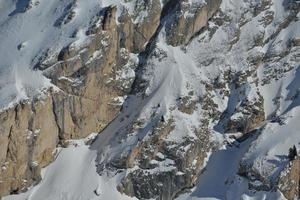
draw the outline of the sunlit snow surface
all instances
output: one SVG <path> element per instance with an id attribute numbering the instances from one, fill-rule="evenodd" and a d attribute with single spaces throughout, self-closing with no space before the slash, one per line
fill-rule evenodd
<path id="1" fill-rule="evenodd" d="M 193 128 L 199 124 L 199 118 L 202 112 L 200 107 L 191 115 L 183 114 L 177 110 L 169 111 L 175 106 L 176 99 L 180 96 L 185 96 L 192 89 L 199 96 L 206 92 L 202 83 L 212 80 L 229 68 L 238 71 L 245 71 L 249 66 L 247 55 L 262 55 L 268 52 L 276 54 L 287 48 L 287 41 L 291 38 L 300 38 L 300 21 L 295 21 L 281 31 L 278 37 L 261 46 L 257 46 L 252 49 L 254 38 L 264 33 L 264 39 L 273 34 L 281 23 L 288 15 L 283 5 L 284 0 L 273 0 L 271 7 L 254 17 L 247 12 L 251 4 L 258 1 L 243 1 L 223 0 L 221 10 L 229 16 L 232 21 L 222 24 L 210 38 L 207 31 L 195 38 L 184 51 L 179 47 L 172 47 L 165 44 L 164 31 L 160 33 L 157 48 L 167 53 L 164 60 L 153 59 L 148 62 L 144 77 L 150 83 L 146 91 L 148 96 L 144 99 L 131 95 L 125 102 L 128 107 L 96 140 L 91 146 L 86 146 L 82 141 L 78 141 L 79 145 L 73 145 L 60 151 L 55 161 L 43 170 L 43 179 L 39 184 L 23 194 L 3 198 L 7 200 L 72 200 L 101 199 L 114 200 L 133 199 L 118 192 L 116 188 L 124 173 L 117 173 L 105 172 L 100 175 L 96 172 L 96 165 L 110 161 L 114 156 L 125 152 L 137 143 L 137 138 L 147 139 L 147 126 L 138 135 L 134 135 L 120 142 L 116 140 L 118 131 L 122 130 L 134 120 L 135 115 L 149 123 L 145 124 L 149 126 L 154 122 L 151 118 L 153 107 L 160 103 L 160 108 L 156 112 L 164 115 L 167 119 L 173 116 L 176 126 L 167 139 L 179 143 L 186 135 L 193 137 Z M 293 98 L 300 89 L 299 59 L 291 58 L 300 53 L 296 47 L 290 55 L 286 55 L 279 61 L 259 66 L 258 71 L 259 84 L 264 79 L 265 74 L 269 69 L 278 68 L 286 62 L 295 67 L 278 80 L 272 79 L 269 84 L 256 86 L 250 76 L 245 90 L 249 99 L 255 99 L 257 89 L 264 98 L 264 107 L 267 120 L 261 134 L 242 143 L 237 147 L 224 147 L 217 152 L 212 153 L 204 171 L 199 178 L 199 182 L 192 191 L 179 196 L 177 200 L 220 199 L 269 200 L 284 199 L 279 192 L 255 192 L 248 190 L 248 181 L 237 174 L 240 161 L 252 163 L 257 170 L 265 174 L 271 180 L 287 163 L 279 159 L 287 153 L 289 147 L 300 142 L 300 137 L 297 131 L 300 130 L 299 97 Z M 42 1 L 24 14 L 16 12 L 15 5 L 12 1 L 0 0 L 0 109 L 21 99 L 29 97 L 51 84 L 40 73 L 32 70 L 32 65 L 35 57 L 47 49 L 54 53 L 70 42 L 81 43 L 83 38 L 79 34 L 77 38 L 69 38 L 75 30 L 85 29 L 90 19 L 102 6 L 106 6 L 111 4 L 126 5 L 130 11 L 134 11 L 130 4 L 114 0 L 115 1 L 78 0 L 76 19 L 60 28 L 53 26 L 55 22 L 64 12 L 63 8 L 72 1 L 65 0 Z M 223 99 L 217 92 L 213 99 L 221 113 L 226 110 L 232 111 L 238 103 L 238 91 L 232 91 L 230 96 Z M 261 21 L 267 11 L 275 12 L 273 22 L 264 27 Z M 283 125 L 269 121 L 269 117 L 275 114 L 282 117 Z M 212 130 L 212 138 L 221 143 L 223 139 L 222 134 Z M 237 23 L 243 16 L 247 22 L 240 28 Z M 237 41 L 232 47 L 231 42 L 236 40 L 236 32 L 239 28 L 241 32 Z M 274 97 L 279 97 L 279 106 L 274 104 Z M 202 64 L 207 61 L 211 62 L 207 67 Z M 210 22 L 208 27 L 213 28 L 215 24 Z M 120 122 L 125 115 L 131 116 Z M 263 167 L 258 164 L 263 162 Z M 18 50 L 20 43 L 22 48 Z"/>
<path id="2" fill-rule="evenodd" d="M 29 192 L 20 195 L 4 198 L 7 199 L 22 200 L 26 199 L 31 200 L 88 200 L 108 199 L 106 200 L 120 199 L 124 200 L 133 199 L 121 194 L 117 191 L 116 186 L 123 174 L 107 174 L 100 177 L 96 171 L 95 160 L 97 155 L 95 150 L 90 150 L 89 146 L 85 145 L 83 141 L 77 141 L 68 148 L 61 150 L 58 154 L 56 160 L 45 169 L 42 173 L 43 180 L 36 186 L 32 188 Z"/>
<path id="3" fill-rule="evenodd" d="M 73 0 L 63 0 L 39 1 L 39 4 L 34 4 L 33 7 L 25 12 L 25 8 L 27 0 L 20 0 L 16 1 L 8 0 L 0 0 L 0 58 L 0 109 L 6 108 L 22 99 L 26 99 L 34 95 L 39 93 L 41 89 L 51 86 L 50 82 L 37 71 L 33 71 L 33 67 L 38 61 L 37 59 L 44 54 L 56 54 L 63 47 L 75 39 L 70 37 L 74 32 L 86 27 L 89 23 L 89 19 L 94 16 L 99 10 L 101 6 L 97 0 L 88 0 L 90 1 L 79 0 L 77 6 L 75 19 L 71 22 L 60 27 L 57 25 L 64 15 L 69 4 L 73 3 Z"/>

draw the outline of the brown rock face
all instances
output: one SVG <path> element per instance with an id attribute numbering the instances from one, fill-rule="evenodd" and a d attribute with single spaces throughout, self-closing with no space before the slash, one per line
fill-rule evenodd
<path id="1" fill-rule="evenodd" d="M 287 199 L 290 200 L 299 199 L 299 194 L 300 174 L 300 159 L 297 157 L 295 160 L 291 161 L 290 165 L 282 172 L 280 177 L 279 180 L 279 188 L 280 190 Z"/>
<path id="2" fill-rule="evenodd" d="M 169 23 L 166 30 L 168 37 L 168 43 L 174 46 L 176 46 L 188 43 L 192 37 L 206 27 L 208 21 L 219 8 L 220 4 L 221 4 L 221 0 L 211 0 L 207 1 L 203 4 L 197 5 L 199 4 L 188 4 L 186 0 L 177 1 L 177 5 L 174 6 L 175 9 L 170 12 L 174 12 L 173 18 Z M 171 1 L 169 1 L 169 4 L 174 3 Z"/>
<path id="3" fill-rule="evenodd" d="M 133 17 L 129 15 L 126 9 L 119 19 L 120 23 L 119 29 L 120 35 L 120 46 L 125 48 L 132 52 L 139 53 L 145 49 L 146 45 L 156 32 L 160 24 L 161 13 L 162 9 L 161 7 L 160 0 L 152 0 L 148 1 L 143 1 L 135 8 L 135 12 Z M 141 19 L 140 12 L 148 12 L 147 16 Z"/>
<path id="4" fill-rule="evenodd" d="M 35 181 L 39 180 L 40 176 L 40 168 L 45 166 L 52 161 L 52 153 L 58 142 L 58 128 L 55 122 L 55 116 L 53 112 L 53 103 L 51 97 L 46 97 L 43 101 L 39 101 L 30 103 L 26 102 L 20 104 L 2 113 L 0 117 L 2 123 L 0 124 L 1 132 L 1 147 L 0 145 L 1 153 L 0 160 L 1 164 L 0 179 L 0 194 L 5 194 L 12 193 L 24 190 Z"/>

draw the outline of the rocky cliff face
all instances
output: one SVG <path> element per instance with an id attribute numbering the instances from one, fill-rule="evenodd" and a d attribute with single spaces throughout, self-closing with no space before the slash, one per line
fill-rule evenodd
<path id="1" fill-rule="evenodd" d="M 42 70 L 44 75 L 49 78 L 56 88 L 44 91 L 44 96 L 36 99 L 25 101 L 1 113 L 1 179 L 1 195 L 24 191 L 31 185 L 40 181 L 40 169 L 46 166 L 53 160 L 54 150 L 57 145 L 64 145 L 67 140 L 85 137 L 92 132 L 101 132 L 105 126 L 115 118 L 121 107 L 122 103 L 121 99 L 130 92 L 134 77 L 134 71 L 138 63 L 131 55 L 131 53 L 141 53 L 145 51 L 146 45 L 153 43 L 152 39 L 156 37 L 157 31 L 164 21 L 175 22 L 180 19 L 180 23 L 170 24 L 174 29 L 170 37 L 170 44 L 177 45 L 186 43 L 196 33 L 206 26 L 208 20 L 219 7 L 220 1 L 211 2 L 195 6 L 194 11 L 198 14 L 195 20 L 190 16 L 186 25 L 182 12 L 189 12 L 191 5 L 187 7 L 187 1 L 167 2 L 163 9 L 159 0 L 136 2 L 134 14 L 129 14 L 128 10 L 124 8 L 120 16 L 116 16 L 118 7 L 110 6 L 100 11 L 97 17 L 91 20 L 90 25 L 84 34 L 90 39 L 87 43 L 79 45 L 72 43 L 62 49 L 56 58 L 50 57 L 44 57 L 35 65 L 35 69 Z M 174 21 L 167 19 L 175 9 Z M 147 16 L 141 19 L 140 12 L 147 12 Z M 183 38 L 184 30 L 190 34 Z M 68 17 L 67 24 L 73 17 Z M 135 194 L 128 191 L 127 193 L 133 195 Z M 72 8 L 68 12 L 72 14 Z M 56 26 L 62 26 L 62 22 Z M 199 173 L 199 169 L 195 174 Z"/>
<path id="2" fill-rule="evenodd" d="M 35 181 L 40 181 L 40 171 L 41 167 L 44 167 L 52 161 L 53 156 L 53 152 L 58 142 L 59 130 L 57 125 L 55 122 L 55 116 L 53 112 L 53 101 L 51 97 L 47 97 L 43 102 L 21 103 L 13 108 L 1 113 L 1 156 L 1 194 L 14 193 L 19 191 L 23 191 Z"/>
<path id="3" fill-rule="evenodd" d="M 1 162 L 3 167 L 1 173 L 1 193 L 5 194 L 23 191 L 29 186 L 39 181 L 41 167 L 48 165 L 52 161 L 54 154 L 54 149 L 58 144 L 62 145 L 69 139 L 83 138 L 93 132 L 100 132 L 116 115 L 119 111 L 122 103 L 117 97 L 123 97 L 130 89 L 134 77 L 122 77 L 116 78 L 122 69 L 130 71 L 134 69 L 134 61 L 130 59 L 129 52 L 125 49 L 120 48 L 119 44 L 116 20 L 116 10 L 113 6 L 105 10 L 103 15 L 97 17 L 104 17 L 100 21 L 100 27 L 95 27 L 98 21 L 93 22 L 87 34 L 92 34 L 88 43 L 83 46 L 77 47 L 70 45 L 62 49 L 57 58 L 46 63 L 37 63 L 36 68 L 43 70 L 44 75 L 50 78 L 59 89 L 51 89 L 44 92 L 44 96 L 37 99 L 26 101 L 1 113 L 1 153 Z"/>
<path id="4" fill-rule="evenodd" d="M 0 196 L 25 192 L 31 186 L 38 184 L 41 179 L 41 170 L 59 157 L 57 147 L 67 148 L 70 141 L 86 137 L 93 132 L 101 134 L 93 142 L 89 143 L 98 175 L 106 180 L 117 178 L 114 189 L 128 198 L 169 200 L 173 199 L 186 200 L 196 197 L 213 197 L 221 199 L 238 199 L 242 196 L 259 197 L 264 195 L 271 199 L 283 194 L 288 200 L 299 196 L 299 159 L 289 163 L 285 155 L 290 145 L 296 145 L 299 138 L 296 133 L 299 100 L 298 73 L 300 32 L 297 28 L 300 8 L 299 1 L 283 1 L 267 0 L 234 2 L 227 0 L 136 0 L 109 2 L 104 1 L 87 3 L 81 0 L 64 0 L 57 3 L 51 13 L 61 13 L 53 24 L 54 46 L 45 46 L 29 60 L 32 71 L 52 82 L 46 87 L 32 93 L 34 87 L 30 84 L 16 87 L 21 94 L 24 90 L 28 97 L 2 110 L 0 114 Z M 17 3 L 16 8 L 9 16 L 29 16 L 43 6 L 44 2 L 29 1 L 25 4 Z M 48 198 L 81 199 L 75 191 L 51 191 Z M 27 199 L 39 199 L 47 187 L 41 183 L 34 193 L 29 189 Z M 33 44 L 28 41 L 19 42 L 17 48 L 21 58 Z M 89 191 L 90 199 L 101 197 L 101 188 Z M 224 165 L 224 172 L 217 177 L 218 169 L 215 165 Z M 213 185 L 220 187 L 214 191 Z M 40 32 L 47 31 L 45 26 Z M 235 190 L 238 183 L 240 190 Z M 70 192 L 75 195 L 64 195 Z M 58 34 L 54 31 L 62 29 Z M 63 40 L 58 39 L 62 34 Z"/>

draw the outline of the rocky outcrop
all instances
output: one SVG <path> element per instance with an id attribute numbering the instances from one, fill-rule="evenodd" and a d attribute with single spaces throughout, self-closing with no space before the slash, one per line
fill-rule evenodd
<path id="1" fill-rule="evenodd" d="M 115 16 L 116 8 L 112 7 L 105 11 L 102 28 L 93 30 L 94 34 L 91 37 L 91 42 L 78 49 L 71 45 L 69 46 L 60 53 L 59 58 L 63 62 L 59 62 L 45 71 L 44 74 L 48 77 L 62 90 L 64 95 L 53 95 L 56 103 L 54 109 L 56 115 L 62 138 L 80 138 L 92 132 L 99 132 L 115 117 L 119 110 L 121 105 L 113 99 L 119 97 L 123 97 L 129 90 L 133 78 L 129 78 L 127 85 L 121 77 L 118 77 L 118 71 L 122 70 L 122 67 L 129 62 L 129 58 L 128 51 L 120 49 L 118 45 L 118 36 Z"/>
<path id="2" fill-rule="evenodd" d="M 172 19 L 165 19 L 167 24 L 166 27 L 166 31 L 168 38 L 168 43 L 174 46 L 182 45 L 183 44 L 187 44 L 193 36 L 198 33 L 207 26 L 208 21 L 214 14 L 218 10 L 222 0 L 210 0 L 203 2 L 188 3 L 188 0 L 181 0 L 174 3 L 173 1 L 169 1 L 169 4 L 177 4 L 173 6 L 173 10 L 168 11 L 173 13 Z"/>
<path id="3" fill-rule="evenodd" d="M 0 148 L 1 152 L 0 159 L 1 166 L 0 175 L 0 194 L 5 194 L 14 193 L 25 190 L 36 181 L 40 180 L 40 169 L 50 163 L 53 158 L 53 152 L 58 142 L 59 129 L 56 122 L 56 117 L 53 111 L 53 102 L 52 97 L 48 96 L 43 99 L 31 102 L 23 102 L 13 108 L 2 112 L 0 116 L 1 122 L 0 126 L 1 130 L 0 138 L 1 143 Z"/>
<path id="4" fill-rule="evenodd" d="M 241 132 L 244 134 L 246 134 L 250 132 L 256 128 L 262 125 L 262 124 L 265 120 L 265 115 L 263 107 L 263 103 L 264 101 L 262 97 L 258 93 L 258 98 L 254 101 L 250 101 L 247 99 L 241 102 L 240 106 L 236 109 L 234 113 L 231 117 L 228 123 L 226 128 L 227 128 L 226 132 Z"/>
<path id="5" fill-rule="evenodd" d="M 140 199 L 147 199 L 152 198 L 165 200 L 174 199 L 176 195 L 182 191 L 195 185 L 199 174 L 203 168 L 204 161 L 210 148 L 209 137 L 207 137 L 207 130 L 199 128 L 195 133 L 199 139 L 187 138 L 184 143 L 169 143 L 166 139 L 172 131 L 174 126 L 171 121 L 164 123 L 160 121 L 157 126 L 153 131 L 151 138 L 149 140 L 140 142 L 138 146 L 130 152 L 130 154 L 125 158 L 123 158 L 130 172 L 123 178 L 118 188 L 119 191 L 130 196 L 135 196 Z"/>
<path id="6" fill-rule="evenodd" d="M 290 200 L 299 199 L 300 189 L 299 185 L 300 183 L 300 161 L 298 156 L 295 160 L 291 161 L 289 165 L 282 171 L 280 176 L 278 185 L 280 190 L 287 199 Z"/>
<path id="7" fill-rule="evenodd" d="M 150 39 L 155 35 L 160 24 L 160 20 L 162 11 L 160 0 L 152 0 L 148 1 L 141 1 L 135 6 L 135 10 L 132 17 L 127 10 L 123 10 L 122 15 L 118 19 L 120 24 L 118 29 L 120 37 L 120 47 L 123 47 L 127 49 L 131 52 L 137 53 L 142 52 L 145 48 Z M 141 13 L 147 13 L 144 17 Z"/>

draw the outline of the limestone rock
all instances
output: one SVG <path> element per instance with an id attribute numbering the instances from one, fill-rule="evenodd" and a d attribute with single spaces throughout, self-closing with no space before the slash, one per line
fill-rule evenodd
<path id="1" fill-rule="evenodd" d="M 58 142 L 58 129 L 53 111 L 53 105 L 52 98 L 48 96 L 43 101 L 29 102 L 24 102 L 2 113 L 1 114 L 1 137 L 1 144 L 0 149 L 2 153 L 0 159 L 1 164 L 0 179 L 0 194 L 6 194 L 13 193 L 24 190 L 34 182 L 40 180 L 40 169 L 50 163 L 53 157 L 52 153 Z"/>

